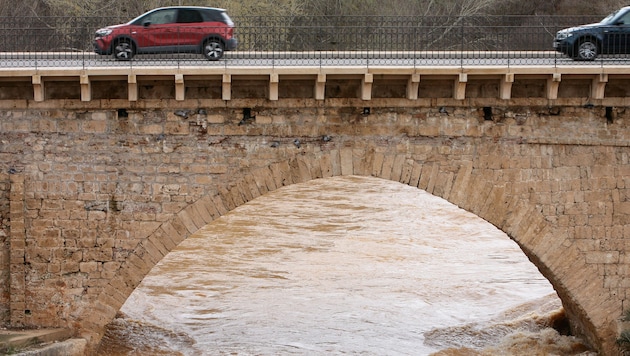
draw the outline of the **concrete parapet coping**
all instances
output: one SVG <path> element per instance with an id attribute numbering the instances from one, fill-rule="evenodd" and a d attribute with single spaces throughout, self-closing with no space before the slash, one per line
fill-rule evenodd
<path id="1" fill-rule="evenodd" d="M 225 74 L 238 75 L 268 75 L 275 73 L 280 75 L 319 74 L 362 74 L 366 73 L 379 74 L 405 74 L 448 75 L 462 73 L 473 75 L 502 74 L 527 75 L 539 74 L 544 75 L 556 73 L 567 74 L 590 75 L 603 73 L 608 74 L 630 74 L 630 66 L 614 65 L 603 66 L 599 65 L 535 66 L 529 65 L 521 66 L 435 66 L 431 67 L 395 66 L 289 66 L 284 67 L 274 66 L 242 66 L 224 67 L 190 66 L 183 67 L 163 66 L 87 67 L 73 67 L 61 68 L 57 67 L 45 68 L 0 68 L 0 80 L 16 77 L 26 77 L 35 75 L 48 76 L 76 76 L 85 75 L 92 76 L 141 75 L 173 75 L 177 74 L 190 75 L 221 75 Z"/>
<path id="2" fill-rule="evenodd" d="M 481 57 L 490 58 L 512 58 L 521 54 L 526 54 L 532 58 L 546 58 L 563 57 L 560 53 L 553 51 L 461 51 L 438 50 L 406 51 L 401 50 L 383 51 L 351 51 L 335 50 L 291 51 L 239 51 L 225 52 L 224 59 L 278 58 L 287 59 L 297 58 L 301 59 L 308 58 L 329 58 L 346 57 L 375 59 L 380 58 L 436 58 L 447 59 L 452 58 L 477 59 Z M 50 58 L 83 58 L 87 60 L 101 59 L 105 57 L 92 51 L 51 51 L 47 52 L 0 52 L 0 59 L 27 59 Z M 172 54 L 185 58 L 202 58 L 195 54 Z M 144 58 L 164 58 L 159 55 L 144 55 Z"/>

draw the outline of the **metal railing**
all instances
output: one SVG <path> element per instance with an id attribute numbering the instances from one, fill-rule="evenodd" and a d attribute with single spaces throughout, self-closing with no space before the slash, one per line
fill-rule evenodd
<path id="1" fill-rule="evenodd" d="M 238 49 L 226 53 L 221 61 L 209 61 L 200 54 L 180 53 L 178 49 L 166 53 L 138 55 L 129 61 L 117 61 L 110 55 L 97 55 L 94 51 L 94 33 L 99 28 L 124 22 L 121 18 L 92 17 L 88 18 L 45 17 L 0 18 L 0 67 L 79 67 L 173 65 L 237 66 L 417 66 L 512 65 L 586 65 L 630 64 L 630 55 L 600 55 L 596 61 L 575 61 L 551 48 L 556 31 L 565 28 L 598 21 L 604 16 L 490 16 L 468 17 L 420 17 L 344 16 L 310 17 L 298 16 L 294 17 L 235 17 L 235 36 L 238 40 Z M 183 37 L 183 29 L 177 29 L 172 36 Z"/>

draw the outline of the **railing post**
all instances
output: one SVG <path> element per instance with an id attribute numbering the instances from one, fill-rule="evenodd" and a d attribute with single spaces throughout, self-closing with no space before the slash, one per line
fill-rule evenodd
<path id="1" fill-rule="evenodd" d="M 460 22 L 460 67 L 463 68 L 464 60 L 464 34 L 465 32 L 464 27 L 464 23 L 465 19 L 463 17 Z"/>

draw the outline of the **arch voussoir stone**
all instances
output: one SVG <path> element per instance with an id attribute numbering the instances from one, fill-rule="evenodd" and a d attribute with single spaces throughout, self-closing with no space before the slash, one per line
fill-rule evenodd
<path id="1" fill-rule="evenodd" d="M 269 167 L 267 166 L 260 168 L 256 169 L 252 174 L 253 179 L 258 191 L 260 192 L 260 195 L 263 195 L 270 191 L 275 190 L 275 184 L 273 183 L 272 174 Z"/>
<path id="2" fill-rule="evenodd" d="M 439 172 L 439 162 L 432 162 L 424 165 L 418 188 L 422 189 L 432 194 L 433 194 L 436 179 Z"/>
<path id="3" fill-rule="evenodd" d="M 303 183 L 308 181 L 312 179 L 310 170 L 308 165 L 305 161 L 303 156 L 298 156 L 290 161 L 291 175 L 292 179 L 292 183 Z"/>
<path id="4" fill-rule="evenodd" d="M 214 203 L 214 207 L 215 207 L 217 212 L 220 216 L 224 215 L 229 212 L 229 211 L 220 195 L 216 194 L 217 195 L 213 195 L 211 199 Z"/>
<path id="5" fill-rule="evenodd" d="M 287 185 L 293 184 L 292 178 L 289 173 L 291 169 L 289 165 L 289 161 L 280 161 L 282 162 L 277 162 L 270 165 L 270 168 L 272 172 L 273 180 L 275 184 L 275 188 L 274 190 Z"/>
<path id="6" fill-rule="evenodd" d="M 260 189 L 255 177 L 253 173 L 249 173 L 245 175 L 244 180 L 244 184 L 248 190 L 248 198 L 251 200 L 261 196 L 264 193 L 261 193 Z"/>
<path id="7" fill-rule="evenodd" d="M 275 162 L 271 164 L 265 169 L 268 169 L 270 174 L 264 176 L 269 177 L 265 181 L 267 185 L 269 191 L 273 191 L 287 184 L 283 180 L 282 174 L 280 174 L 280 163 Z"/>
<path id="8" fill-rule="evenodd" d="M 396 156 L 391 154 L 389 155 L 384 155 L 381 171 L 379 177 L 384 178 L 382 179 L 392 180 L 392 173 L 394 162 Z"/>
<path id="9" fill-rule="evenodd" d="M 459 206 L 473 213 L 477 214 L 480 209 L 482 202 L 480 201 L 482 196 L 484 192 L 484 187 L 487 183 L 487 180 L 482 175 L 478 174 L 471 174 L 467 181 L 470 184 L 464 185 L 460 189 L 461 193 L 461 198 Z M 424 180 L 428 183 L 428 178 Z"/>
<path id="10" fill-rule="evenodd" d="M 434 194 L 442 197 L 448 201 L 451 191 L 453 182 L 455 175 L 453 172 L 441 172 L 438 174 L 438 178 L 434 187 Z"/>
<path id="11" fill-rule="evenodd" d="M 385 155 L 381 152 L 380 152 L 372 150 L 367 154 L 370 158 L 370 163 L 369 167 L 372 169 L 369 171 L 371 175 L 377 177 L 381 177 L 383 166 L 383 162 L 385 158 Z"/>
<path id="12" fill-rule="evenodd" d="M 503 225 L 502 230 L 510 236 L 518 236 L 518 230 L 525 225 L 523 222 L 527 217 L 532 212 L 528 204 L 517 197 L 512 197 L 511 200 L 510 209 L 508 209 L 505 221 Z"/>
<path id="13" fill-rule="evenodd" d="M 202 198 L 191 205 L 191 210 L 190 214 L 193 219 L 198 226 L 202 227 L 213 221 L 214 219 L 211 214 L 206 207 L 206 201 Z"/>
<path id="14" fill-rule="evenodd" d="M 405 162 L 406 158 L 406 154 L 398 154 L 394 159 L 393 165 L 392 168 L 392 174 L 390 179 L 393 181 L 400 182 L 403 174 L 403 166 Z"/>
<path id="15" fill-rule="evenodd" d="M 234 205 L 234 207 L 237 207 L 247 202 L 248 201 L 244 195 L 240 185 L 239 186 L 240 181 L 236 180 L 235 182 L 231 184 L 229 188 L 227 188 L 227 190 L 228 194 L 232 201 Z"/>
<path id="16" fill-rule="evenodd" d="M 421 174 L 423 167 L 422 163 L 415 160 L 413 160 L 411 173 L 408 185 L 415 187 L 418 187 Z"/>
<path id="17" fill-rule="evenodd" d="M 141 275 L 140 282 L 146 274 L 148 274 L 155 264 L 151 262 L 150 255 L 139 245 L 126 259 L 124 265 L 123 263 L 123 268 L 131 269 L 132 270 L 140 275 Z"/>
<path id="18" fill-rule="evenodd" d="M 149 239 L 154 239 L 154 243 L 157 247 L 161 245 L 164 246 L 166 253 L 170 252 L 177 244 L 176 240 L 178 240 L 176 236 L 168 233 L 171 231 L 173 231 L 172 228 L 168 228 L 165 230 L 166 226 L 162 224 Z"/>
<path id="19" fill-rule="evenodd" d="M 206 225 L 196 221 L 193 217 L 194 214 L 192 205 L 186 208 L 178 213 L 177 216 L 186 229 L 189 234 L 196 232 L 201 226 Z"/>
<path id="20" fill-rule="evenodd" d="M 353 161 L 354 157 L 353 150 L 354 149 L 345 147 L 339 150 L 340 161 L 341 175 L 354 175 L 354 166 Z"/>
<path id="21" fill-rule="evenodd" d="M 334 175 L 332 166 L 332 162 L 331 155 L 327 152 L 328 153 L 323 153 L 319 155 L 317 160 L 315 161 L 320 163 L 319 164 L 319 172 L 321 173 L 321 177 L 324 178 L 329 178 L 333 176 Z"/>
<path id="22" fill-rule="evenodd" d="M 306 161 L 310 170 L 310 176 L 314 179 L 320 179 L 324 177 L 324 173 L 322 170 L 322 166 L 320 162 L 320 161 L 322 157 L 321 155 L 314 155 L 314 154 L 307 157 L 305 157 Z"/>
<path id="23" fill-rule="evenodd" d="M 350 174 L 363 176 L 365 175 L 369 175 L 371 163 L 372 163 L 372 157 L 369 150 L 367 151 L 361 148 L 355 148 L 351 150 L 352 152 L 352 173 Z"/>
<path id="24" fill-rule="evenodd" d="M 492 221 L 495 226 L 498 226 L 498 222 L 503 220 L 503 216 L 507 210 L 506 191 L 506 187 L 499 185 L 493 185 L 490 189 L 490 191 L 486 200 L 480 208 L 479 215 L 488 221 Z"/>
<path id="25" fill-rule="evenodd" d="M 538 246 L 541 241 L 554 241 L 554 243 L 562 244 L 566 238 L 564 235 L 556 235 L 551 238 L 543 239 L 536 239 L 539 237 L 548 237 L 551 235 L 541 233 L 548 224 L 547 220 L 533 207 L 528 207 L 525 214 L 521 220 L 519 225 L 516 225 L 514 230 L 514 236 L 518 236 L 520 241 L 525 241 L 525 238 L 531 236 L 531 240 L 528 241 L 528 245 Z"/>
<path id="26" fill-rule="evenodd" d="M 413 168 L 414 161 L 408 157 L 405 157 L 404 160 L 403 167 L 402 165 L 401 172 L 399 182 L 406 185 L 409 185 Z"/>
<path id="27" fill-rule="evenodd" d="M 153 266 L 162 260 L 163 258 L 168 252 L 164 250 L 164 245 L 159 245 L 161 246 L 156 245 L 155 240 L 150 237 L 140 242 L 138 248 L 144 251 L 152 266 Z"/>
<path id="28" fill-rule="evenodd" d="M 235 187 L 232 189 L 236 189 L 236 191 L 237 195 L 241 198 L 238 202 L 240 207 L 242 204 L 250 201 L 253 199 L 253 195 L 252 195 L 249 187 L 244 177 L 236 182 Z"/>
<path id="29" fill-rule="evenodd" d="M 98 297 L 96 305 L 87 312 L 88 315 L 96 314 L 99 318 L 98 320 L 102 322 L 109 323 L 126 300 L 128 296 L 134 289 L 121 278 L 113 278 L 109 284 L 107 289 L 107 293 L 101 293 Z M 100 327 L 104 327 L 105 324 L 101 324 Z"/>
<path id="30" fill-rule="evenodd" d="M 161 228 L 166 236 L 172 241 L 174 247 L 183 241 L 189 234 L 188 230 L 185 225 L 181 220 L 181 216 L 177 215 L 168 222 L 163 224 Z"/>
<path id="31" fill-rule="evenodd" d="M 220 187 L 218 191 L 218 195 L 223 203 L 228 212 L 234 209 L 238 206 L 234 200 L 234 198 L 232 192 L 229 188 L 224 187 Z"/>
<path id="32" fill-rule="evenodd" d="M 330 159 L 331 172 L 331 176 L 338 176 L 342 174 L 341 163 L 341 159 L 340 150 L 338 149 L 334 149 L 329 152 L 328 156 Z"/>

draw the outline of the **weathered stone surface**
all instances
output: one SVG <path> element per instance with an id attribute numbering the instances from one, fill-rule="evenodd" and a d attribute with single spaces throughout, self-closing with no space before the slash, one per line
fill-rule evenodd
<path id="1" fill-rule="evenodd" d="M 514 82 L 514 91 L 523 99 L 495 100 L 496 90 L 487 80 L 470 80 L 466 100 L 453 100 L 453 81 L 419 80 L 419 100 L 400 99 L 407 81 L 387 82 L 377 77 L 371 101 L 342 97 L 361 89 L 362 80 L 330 80 L 325 88 L 339 99 L 281 98 L 287 87 L 281 87 L 279 100 L 269 101 L 255 96 L 267 94 L 268 89 L 233 81 L 232 85 L 243 85 L 228 102 L 213 98 L 178 101 L 161 98 L 173 94 L 174 85 L 156 82 L 160 92 L 150 92 L 146 82 L 139 96 L 148 98 L 132 104 L 122 99 L 82 101 L 76 100 L 16 101 L 10 108 L 0 99 L 0 104 L 0 204 L 0 318 L 5 324 L 72 328 L 95 344 L 102 329 L 149 270 L 180 242 L 212 220 L 265 193 L 290 184 L 339 175 L 368 175 L 405 183 L 444 198 L 494 224 L 514 239 L 556 288 L 575 327 L 603 352 L 613 351 L 616 320 L 629 305 L 630 287 L 627 276 L 630 266 L 630 188 L 629 171 L 630 111 L 616 106 L 614 120 L 608 122 L 599 106 L 589 108 L 569 96 L 582 91 L 563 88 L 556 101 L 527 98 L 528 94 L 542 95 L 544 84 Z M 244 107 L 252 109 L 257 118 L 239 126 Z M 486 106 L 491 105 L 492 119 L 485 118 Z M 430 84 L 439 86 L 426 99 Z"/>

